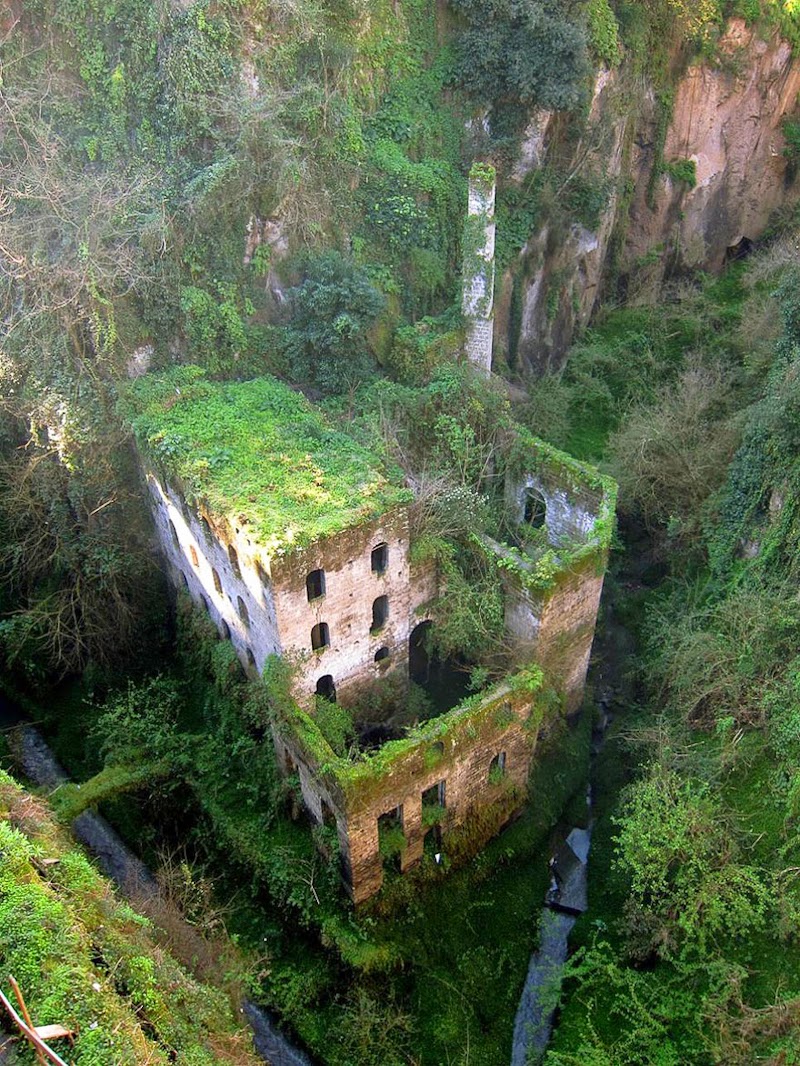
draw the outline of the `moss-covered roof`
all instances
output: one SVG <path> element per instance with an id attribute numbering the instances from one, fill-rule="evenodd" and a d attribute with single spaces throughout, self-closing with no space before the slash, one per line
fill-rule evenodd
<path id="1" fill-rule="evenodd" d="M 319 411 L 300 394 L 275 379 L 266 377 L 240 382 L 211 382 L 200 367 L 180 366 L 160 374 L 147 374 L 127 387 L 121 403 L 140 444 L 169 478 L 178 479 L 186 495 L 206 508 L 209 514 L 247 527 L 249 536 L 271 554 L 285 553 L 377 516 L 411 497 L 399 473 L 390 472 L 349 435 L 333 428 Z"/>

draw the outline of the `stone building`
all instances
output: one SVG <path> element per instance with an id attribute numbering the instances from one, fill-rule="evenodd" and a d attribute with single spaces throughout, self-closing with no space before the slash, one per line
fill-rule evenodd
<path id="1" fill-rule="evenodd" d="M 476 851 L 521 806 L 537 742 L 551 714 L 574 712 L 581 700 L 613 520 L 614 485 L 587 467 L 520 431 L 520 462 L 506 470 L 506 500 L 522 532 L 534 531 L 537 549 L 484 539 L 481 545 L 503 584 L 508 637 L 518 648 L 511 676 L 374 749 L 347 755 L 335 752 L 319 727 L 317 696 L 346 705 L 377 679 L 392 675 L 403 690 L 435 597 L 447 594 L 433 563 L 414 564 L 409 535 L 410 494 L 398 473 L 386 469 L 349 435 L 334 430 L 302 396 L 273 379 L 214 385 L 196 368 L 183 367 L 159 378 L 149 376 L 135 384 L 132 410 L 160 544 L 171 575 L 211 617 L 223 638 L 231 639 L 245 669 L 256 676 L 271 656 L 285 657 L 292 665 L 291 697 L 276 708 L 271 726 L 280 767 L 297 776 L 311 820 L 336 827 L 345 884 L 357 904 L 380 889 L 387 863 L 404 871 L 421 859 L 426 846 L 457 858 Z"/>

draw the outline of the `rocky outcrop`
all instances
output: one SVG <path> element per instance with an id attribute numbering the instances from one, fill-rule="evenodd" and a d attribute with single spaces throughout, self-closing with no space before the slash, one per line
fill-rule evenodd
<path id="1" fill-rule="evenodd" d="M 698 269 L 714 271 L 762 235 L 774 210 L 798 200 L 800 189 L 784 151 L 783 121 L 796 112 L 800 80 L 800 59 L 793 57 L 790 45 L 775 35 L 766 42 L 740 19 L 732 19 L 718 45 L 716 62 L 691 65 L 676 82 L 662 149 L 657 131 L 663 128 L 665 101 L 650 88 L 632 95 L 625 72 L 601 71 L 596 81 L 587 131 L 573 150 L 571 166 L 603 175 L 615 185 L 598 225 L 592 231 L 578 225 L 556 234 L 550 221 L 545 219 L 497 286 L 495 348 L 506 351 L 519 368 L 540 372 L 559 365 L 576 333 L 587 324 L 602 289 L 609 284 L 611 239 L 615 245 L 614 280 L 628 297 L 644 300 L 657 299 L 663 280 L 677 273 Z M 519 183 L 558 150 L 563 160 L 564 134 L 557 115 L 541 111 L 532 117 L 509 180 Z"/>
<path id="2" fill-rule="evenodd" d="M 799 188 L 789 180 L 781 125 L 795 111 L 800 90 L 800 63 L 793 57 L 790 45 L 777 36 L 766 42 L 741 20 L 733 19 L 718 46 L 719 62 L 713 69 L 706 64 L 690 66 L 676 87 L 672 116 L 663 150 L 664 172 L 651 184 L 652 167 L 657 164 L 654 125 L 637 141 L 631 163 L 636 186 L 630 212 L 623 268 L 629 273 L 642 270 L 643 260 L 650 260 L 636 285 L 659 283 L 668 273 L 697 268 L 717 271 L 730 253 L 761 235 L 775 209 L 798 198 Z M 694 164 L 696 179 L 694 187 L 674 175 L 687 160 Z"/>

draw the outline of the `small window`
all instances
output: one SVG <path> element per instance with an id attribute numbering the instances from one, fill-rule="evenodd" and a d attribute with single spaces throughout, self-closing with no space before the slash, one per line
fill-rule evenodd
<path id="1" fill-rule="evenodd" d="M 237 596 L 237 609 L 240 617 L 245 626 L 250 626 L 250 618 L 247 606 L 241 596 Z"/>
<path id="2" fill-rule="evenodd" d="M 325 572 L 321 569 L 317 569 L 310 572 L 307 576 L 306 581 L 307 596 L 309 603 L 324 596 L 326 591 Z"/>
<path id="3" fill-rule="evenodd" d="M 255 559 L 255 568 L 260 581 L 264 586 L 268 587 L 270 583 L 269 575 L 260 559 Z"/>
<path id="4" fill-rule="evenodd" d="M 374 658 L 375 663 L 387 662 L 389 658 L 390 654 L 389 648 L 387 646 L 383 646 L 376 651 Z"/>
<path id="5" fill-rule="evenodd" d="M 224 639 L 230 639 L 231 633 L 229 626 L 225 619 L 220 619 L 220 631 Z"/>
<path id="6" fill-rule="evenodd" d="M 385 543 L 381 543 L 372 550 L 371 557 L 371 569 L 374 574 L 384 574 L 388 567 L 388 545 Z"/>
<path id="7" fill-rule="evenodd" d="M 427 788 L 423 793 L 421 797 L 423 809 L 434 807 L 446 807 L 446 782 L 442 780 Z"/>
<path id="8" fill-rule="evenodd" d="M 180 547 L 177 531 L 175 527 L 173 522 L 169 519 L 169 526 L 172 539 L 175 549 Z"/>
<path id="9" fill-rule="evenodd" d="M 376 633 L 384 626 L 388 618 L 389 610 L 389 602 L 387 596 L 380 596 L 374 600 L 372 608 L 372 621 L 371 632 Z"/>
<path id="10" fill-rule="evenodd" d="M 238 558 L 238 554 L 235 548 L 231 544 L 228 547 L 228 553 L 230 564 L 234 574 L 237 578 L 241 579 L 241 571 Z"/>
<path id="11" fill-rule="evenodd" d="M 319 678 L 316 684 L 315 694 L 331 702 L 336 703 L 336 689 L 332 675 L 328 674 Z"/>
<path id="12" fill-rule="evenodd" d="M 312 628 L 311 635 L 311 644 L 313 650 L 321 650 L 330 645 L 330 641 L 329 628 L 327 623 L 319 623 Z"/>
<path id="13" fill-rule="evenodd" d="M 223 589 L 220 577 L 218 571 L 214 568 L 212 568 L 212 574 L 214 585 L 216 591 L 220 596 L 223 595 Z"/>
<path id="14" fill-rule="evenodd" d="M 251 648 L 248 646 L 246 649 L 246 656 L 248 663 L 251 667 L 256 667 L 256 662 L 254 654 Z"/>
<path id="15" fill-rule="evenodd" d="M 202 517 L 200 521 L 201 527 L 205 538 L 208 543 L 213 543 L 214 537 L 210 526 L 206 518 Z"/>
<path id="16" fill-rule="evenodd" d="M 546 517 L 546 504 L 544 499 L 540 493 L 535 490 L 528 490 L 525 497 L 524 514 L 524 522 L 533 528 L 537 529 L 545 527 Z"/>
<path id="17" fill-rule="evenodd" d="M 203 594 L 200 594 L 200 600 L 206 612 L 209 612 L 210 610 L 209 602 Z"/>
<path id="18" fill-rule="evenodd" d="M 183 583 L 184 588 L 188 591 L 189 589 L 189 583 L 186 574 L 181 570 L 180 573 Z"/>
<path id="19" fill-rule="evenodd" d="M 489 772 L 488 776 L 491 783 L 498 783 L 505 776 L 506 768 L 506 752 L 500 752 L 492 759 L 489 768 Z"/>
<path id="20" fill-rule="evenodd" d="M 189 553 L 192 564 L 195 568 L 199 567 L 199 559 L 197 551 L 193 545 L 189 545 Z"/>

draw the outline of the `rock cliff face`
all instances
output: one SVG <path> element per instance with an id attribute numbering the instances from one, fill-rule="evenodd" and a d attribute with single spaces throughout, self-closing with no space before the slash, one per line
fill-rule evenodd
<path id="1" fill-rule="evenodd" d="M 789 44 L 777 37 L 765 43 L 740 20 L 732 20 L 719 46 L 720 64 L 714 70 L 704 65 L 691 66 L 678 84 L 663 153 L 665 164 L 690 159 L 696 166 L 696 184 L 693 188 L 665 173 L 657 179 L 649 206 L 647 188 L 653 163 L 653 144 L 639 139 L 631 162 L 637 185 L 631 208 L 625 254 L 628 269 L 635 269 L 636 262 L 663 244 L 664 252 L 656 264 L 655 276 L 687 268 L 720 269 L 729 251 L 760 236 L 775 208 L 798 197 L 798 190 L 788 181 L 781 122 L 795 110 L 800 86 L 800 62 L 793 59 Z"/>
<path id="2" fill-rule="evenodd" d="M 718 270 L 727 258 L 760 237 L 775 209 L 799 199 L 800 187 L 784 153 L 783 119 L 796 113 L 800 80 L 800 59 L 793 56 L 789 44 L 776 36 L 765 42 L 740 19 L 733 19 L 718 44 L 716 65 L 692 64 L 676 82 L 662 151 L 658 134 L 663 104 L 650 86 L 633 93 L 624 72 L 601 72 L 596 83 L 587 133 L 574 150 L 574 165 L 591 166 L 614 182 L 614 190 L 594 232 L 576 225 L 556 240 L 547 223 L 533 235 L 499 285 L 495 346 L 501 351 L 505 340 L 518 365 L 539 371 L 558 365 L 576 332 L 588 321 L 602 286 L 609 284 L 614 247 L 614 280 L 630 298 L 655 299 L 665 278 L 692 269 Z M 541 112 L 532 118 L 512 180 L 521 181 L 534 168 L 543 166 L 560 136 L 555 116 Z M 695 184 L 681 178 L 694 164 Z"/>

